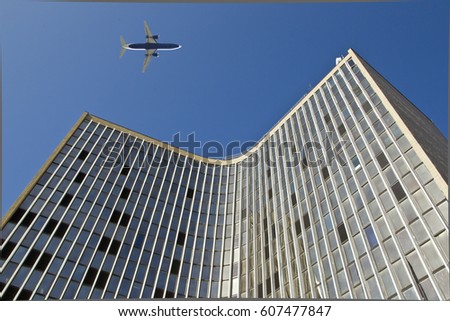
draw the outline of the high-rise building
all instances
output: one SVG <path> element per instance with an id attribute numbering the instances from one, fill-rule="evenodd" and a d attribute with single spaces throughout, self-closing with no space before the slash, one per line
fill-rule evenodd
<path id="1" fill-rule="evenodd" d="M 347 54 L 314 89 L 305 96 L 248 152 L 233 158 L 221 160 L 209 159 L 177 148 L 89 114 L 83 114 L 2 220 L 1 295 L 6 300 L 218 297 L 259 298 L 327 298 L 449 300 L 449 248 L 447 164 L 447 140 L 427 117 L 353 51 Z"/>

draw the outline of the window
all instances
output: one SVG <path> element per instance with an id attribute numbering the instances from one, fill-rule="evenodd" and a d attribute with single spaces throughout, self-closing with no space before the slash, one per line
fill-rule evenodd
<path id="1" fill-rule="evenodd" d="M 382 151 L 381 153 L 376 156 L 377 160 L 383 170 L 385 168 L 389 165 L 389 163 L 386 157 Z"/>
<path id="2" fill-rule="evenodd" d="M 348 239 L 348 237 L 344 224 L 340 224 L 338 227 L 338 232 L 340 239 L 341 243 L 345 243 Z"/>
<path id="3" fill-rule="evenodd" d="M 127 176 L 130 170 L 130 167 L 123 167 L 120 173 L 122 175 Z"/>
<path id="4" fill-rule="evenodd" d="M 10 285 L 5 291 L 2 297 L 2 299 L 6 301 L 7 300 L 13 300 L 15 297 L 19 289 L 15 286 Z"/>
<path id="5" fill-rule="evenodd" d="M 301 227 L 300 222 L 301 221 L 297 220 L 295 222 L 295 228 L 297 236 L 299 236 L 301 233 Z"/>
<path id="6" fill-rule="evenodd" d="M 277 272 L 275 272 L 274 277 L 275 289 L 278 290 L 280 286 L 279 275 L 279 273 Z"/>
<path id="7" fill-rule="evenodd" d="M 2 259 L 6 260 L 14 249 L 16 245 L 16 243 L 11 242 L 7 242 L 9 243 L 3 244 L 3 248 L 0 252 L 1 256 Z"/>
<path id="8" fill-rule="evenodd" d="M 53 257 L 49 254 L 44 252 L 42 256 L 38 262 L 37 266 L 36 267 L 37 270 L 44 271 L 47 267 L 51 260 L 51 257 Z"/>
<path id="9" fill-rule="evenodd" d="M 272 291 L 271 286 L 271 279 L 270 277 L 266 279 L 266 283 L 267 295 L 270 295 Z"/>
<path id="10" fill-rule="evenodd" d="M 172 262 L 172 265 L 170 270 L 170 274 L 178 275 L 180 267 L 180 261 L 176 259 L 175 258 Z"/>
<path id="11" fill-rule="evenodd" d="M 164 290 L 160 288 L 156 288 L 154 295 L 154 298 L 163 298 L 164 292 Z"/>
<path id="12" fill-rule="evenodd" d="M 119 211 L 115 210 L 114 211 L 111 216 L 110 221 L 110 223 L 116 223 L 118 222 L 121 215 L 121 213 Z"/>
<path id="13" fill-rule="evenodd" d="M 292 204 L 293 207 L 297 205 L 297 199 L 295 193 L 295 192 L 291 194 L 291 198 Z"/>
<path id="14" fill-rule="evenodd" d="M 75 176 L 74 182 L 79 183 L 81 183 L 85 177 L 86 175 L 85 173 L 81 172 L 79 172 L 76 177 Z"/>
<path id="15" fill-rule="evenodd" d="M 188 188 L 187 192 L 186 197 L 192 199 L 194 195 L 194 190 L 190 188 Z"/>
<path id="16" fill-rule="evenodd" d="M 367 101 L 365 101 L 362 106 L 363 110 L 367 113 L 369 113 L 371 110 L 371 106 L 369 102 Z"/>
<path id="17" fill-rule="evenodd" d="M 134 245 L 134 247 L 138 248 L 139 250 L 142 247 L 145 236 L 144 234 L 139 234 L 136 238 Z"/>
<path id="18" fill-rule="evenodd" d="M 327 168 L 328 167 L 323 167 L 322 169 L 322 173 L 324 180 L 327 180 L 329 177 L 329 172 Z"/>
<path id="19" fill-rule="evenodd" d="M 58 222 L 56 220 L 52 219 L 50 219 L 44 229 L 43 232 L 47 234 L 51 234 L 54 230 L 55 229 Z"/>
<path id="20" fill-rule="evenodd" d="M 109 273 L 108 273 L 105 271 L 100 271 L 99 275 L 98 276 L 97 280 L 95 284 L 95 288 L 102 289 L 105 287 L 107 282 Z"/>
<path id="21" fill-rule="evenodd" d="M 131 216 L 128 214 L 124 213 L 120 221 L 119 225 L 124 226 L 126 227 L 128 224 L 130 220 Z"/>
<path id="22" fill-rule="evenodd" d="M 327 125 L 328 124 L 331 122 L 331 118 L 330 118 L 329 114 L 326 114 L 324 117 L 324 119 Z"/>
<path id="23" fill-rule="evenodd" d="M 399 182 L 398 181 L 391 186 L 391 187 L 394 194 L 398 202 L 399 202 L 403 201 L 406 197 L 406 194 L 403 188 Z"/>
<path id="24" fill-rule="evenodd" d="M 186 237 L 185 233 L 181 232 L 179 232 L 178 235 L 177 240 L 177 244 L 183 246 L 185 242 L 185 235 Z"/>
<path id="25" fill-rule="evenodd" d="M 116 240 L 112 240 L 114 241 L 112 242 L 110 248 L 108 252 L 108 254 L 115 255 L 118 253 L 120 245 L 120 242 Z"/>
<path id="26" fill-rule="evenodd" d="M 27 256 L 23 264 L 26 266 L 31 267 L 33 266 L 36 261 L 38 257 L 40 252 L 34 249 L 33 248 Z"/>
<path id="27" fill-rule="evenodd" d="M 259 298 L 263 298 L 264 296 L 263 291 L 263 287 L 262 283 L 259 283 L 258 286 L 258 290 L 257 297 Z"/>
<path id="28" fill-rule="evenodd" d="M 108 237 L 103 237 L 100 242 L 98 248 L 99 251 L 107 252 L 106 251 L 110 243 L 111 239 Z"/>
<path id="29" fill-rule="evenodd" d="M 130 193 L 130 189 L 125 187 L 122 191 L 120 195 L 120 198 L 127 199 Z"/>
<path id="30" fill-rule="evenodd" d="M 94 283 L 96 275 L 97 275 L 98 271 L 96 268 L 90 267 L 87 272 L 85 278 L 83 282 L 83 284 L 88 285 L 92 285 Z"/>
<path id="31" fill-rule="evenodd" d="M 14 213 L 10 219 L 9 222 L 16 223 L 20 221 L 20 220 L 24 215 L 26 211 L 25 209 L 19 208 L 14 212 Z"/>
<path id="32" fill-rule="evenodd" d="M 341 136 L 346 132 L 346 130 L 343 124 L 341 124 L 338 128 L 338 130 Z"/>
<path id="33" fill-rule="evenodd" d="M 61 238 L 63 237 L 69 226 L 67 223 L 61 222 L 57 229 L 56 228 L 55 236 Z"/>
<path id="34" fill-rule="evenodd" d="M 268 195 L 269 199 L 271 199 L 273 195 L 272 193 L 272 189 L 270 188 L 268 191 Z"/>
<path id="35" fill-rule="evenodd" d="M 351 159 L 353 160 L 351 160 L 355 170 L 359 170 L 357 169 L 361 168 L 360 162 L 357 156 L 355 156 Z"/>
<path id="36" fill-rule="evenodd" d="M 68 194 L 65 194 L 60 203 L 61 206 L 67 207 L 72 199 L 73 197 L 73 195 L 71 195 L 67 193 Z"/>
<path id="37" fill-rule="evenodd" d="M 167 291 L 165 297 L 166 298 L 173 298 L 175 297 L 175 293 L 171 291 Z"/>
<path id="38" fill-rule="evenodd" d="M 82 160 L 86 159 L 87 155 L 88 157 L 88 152 L 84 150 L 83 151 L 82 150 L 78 156 L 78 159 Z"/>
<path id="39" fill-rule="evenodd" d="M 308 213 L 307 213 L 303 215 L 304 224 L 306 229 L 310 227 L 310 221 Z"/>
<path id="40" fill-rule="evenodd" d="M 369 243 L 371 249 L 375 248 L 378 244 L 378 242 L 373 229 L 372 226 L 369 225 L 369 226 L 365 228 L 365 231 L 367 239 Z"/>
<path id="41" fill-rule="evenodd" d="M 32 295 L 32 291 L 30 291 L 26 289 L 22 289 L 22 290 L 17 299 L 20 300 L 28 300 L 30 299 Z"/>

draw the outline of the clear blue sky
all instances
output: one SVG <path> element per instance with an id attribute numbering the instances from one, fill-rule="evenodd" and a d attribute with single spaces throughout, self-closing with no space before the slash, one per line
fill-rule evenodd
<path id="1" fill-rule="evenodd" d="M 436 123 L 447 137 L 448 54 L 449 38 L 449 6 L 447 1 L 422 1 L 387 3 L 253 4 L 166 4 L 112 3 L 56 3 L 16 0 L 1 0 L 0 5 L 0 41 L 2 48 L 3 124 L 2 213 L 5 213 L 78 118 L 85 111 L 164 141 L 169 141 L 178 130 L 183 138 L 193 131 L 201 141 L 216 140 L 225 144 L 233 140 L 258 140 L 313 86 L 333 67 L 337 56 L 346 54 L 349 47 L 353 48 Z M 146 73 L 142 75 L 143 52 L 127 52 L 122 59 L 118 59 L 120 48 L 119 35 L 123 35 L 128 42 L 140 42 L 144 40 L 143 20 L 148 21 L 154 33 L 160 35 L 160 41 L 175 42 L 183 46 L 180 50 L 162 53 L 160 57 L 152 60 Z"/>

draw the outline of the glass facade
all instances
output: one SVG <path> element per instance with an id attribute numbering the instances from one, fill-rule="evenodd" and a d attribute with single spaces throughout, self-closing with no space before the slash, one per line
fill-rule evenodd
<path id="1" fill-rule="evenodd" d="M 182 151 L 90 115 L 83 116 L 44 167 L 37 180 L 31 184 L 2 222 L 1 289 L 2 299 L 9 300 L 147 298 L 316 298 L 450 300 L 447 182 L 439 176 L 424 152 L 396 112 L 359 57 L 351 50 L 348 55 L 307 95 L 247 154 L 225 161 L 207 159 Z"/>

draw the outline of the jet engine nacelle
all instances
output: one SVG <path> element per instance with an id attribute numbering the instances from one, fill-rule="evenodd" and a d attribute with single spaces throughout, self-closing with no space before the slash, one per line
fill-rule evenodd
<path id="1" fill-rule="evenodd" d="M 159 57 L 159 54 L 157 53 L 153 53 L 152 56 L 157 57 Z"/>
<path id="2" fill-rule="evenodd" d="M 158 40 L 159 39 L 159 35 L 154 35 L 153 38 L 154 40 Z"/>

